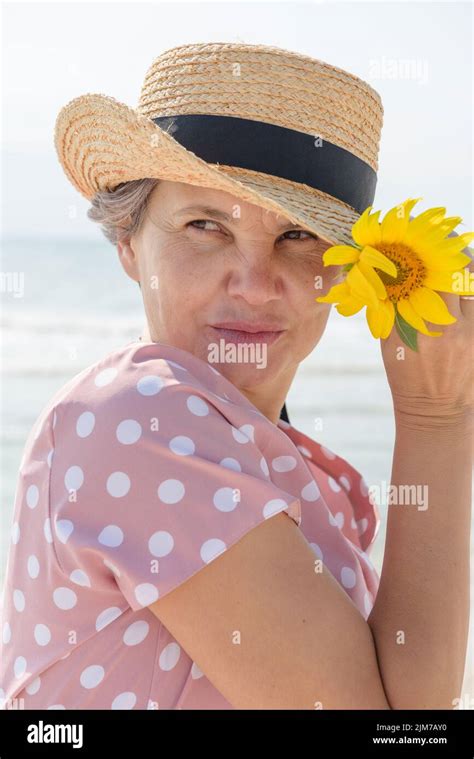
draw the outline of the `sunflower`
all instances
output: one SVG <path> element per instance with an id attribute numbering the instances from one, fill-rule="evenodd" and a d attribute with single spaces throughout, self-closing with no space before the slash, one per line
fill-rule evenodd
<path id="1" fill-rule="evenodd" d="M 379 219 L 380 211 L 371 213 L 372 206 L 368 207 L 352 227 L 352 236 L 356 245 L 338 245 L 328 248 L 323 255 L 324 265 L 341 265 L 347 274 L 343 282 L 332 287 L 328 294 L 315 298 L 319 302 L 335 303 L 337 311 L 344 316 L 351 316 L 366 306 L 366 320 L 374 338 L 388 338 L 395 322 L 401 338 L 407 343 L 407 334 L 419 332 L 431 336 L 439 336 L 443 333 L 429 330 L 424 320 L 437 324 L 446 325 L 457 321 L 450 313 L 444 300 L 436 291 L 465 295 L 472 294 L 471 290 L 458 287 L 461 272 L 472 259 L 461 252 L 474 237 L 474 233 L 470 232 L 451 237 L 446 237 L 462 220 L 459 216 L 445 217 L 446 209 L 442 207 L 431 208 L 410 220 L 410 212 L 419 199 L 409 199 L 388 211 L 381 223 Z"/>

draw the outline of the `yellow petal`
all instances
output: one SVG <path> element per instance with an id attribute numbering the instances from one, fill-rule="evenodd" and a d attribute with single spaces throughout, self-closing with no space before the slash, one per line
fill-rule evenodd
<path id="1" fill-rule="evenodd" d="M 387 299 L 381 303 L 381 308 L 384 312 L 385 321 L 383 329 L 381 334 L 381 338 L 387 338 L 391 332 L 394 324 L 395 316 L 395 309 L 394 304 L 389 300 Z"/>
<path id="2" fill-rule="evenodd" d="M 355 223 L 352 228 L 352 237 L 357 244 L 362 246 L 368 244 L 377 245 L 381 238 L 380 231 L 380 226 L 378 220 L 380 214 L 380 210 L 371 214 L 372 206 L 369 206 L 363 213 Z"/>
<path id="3" fill-rule="evenodd" d="M 407 299 L 402 299 L 397 302 L 397 307 L 398 311 L 405 321 L 417 330 L 422 333 L 429 336 L 440 336 L 442 332 L 431 332 L 426 326 L 423 320 L 414 310 Z"/>
<path id="4" fill-rule="evenodd" d="M 378 298 L 381 300 L 385 299 L 387 296 L 387 292 L 384 284 L 378 275 L 371 266 L 361 260 L 358 264 L 360 269 L 375 291 Z"/>
<path id="5" fill-rule="evenodd" d="M 410 238 L 411 244 L 416 247 L 419 243 L 423 243 L 426 245 L 434 245 L 444 240 L 462 220 L 462 217 L 446 217 L 443 221 L 432 226 L 429 230 L 425 229 L 417 233 L 413 233 Z"/>
<path id="6" fill-rule="evenodd" d="M 325 265 L 341 265 L 356 262 L 359 258 L 360 252 L 358 248 L 345 245 L 338 245 L 328 248 L 323 254 L 323 261 Z"/>
<path id="7" fill-rule="evenodd" d="M 450 237 L 444 240 L 436 246 L 436 250 L 444 254 L 447 253 L 458 253 L 464 249 L 474 238 L 474 232 L 467 232 L 454 236 Z"/>
<path id="8" fill-rule="evenodd" d="M 321 296 L 314 298 L 318 302 L 335 303 L 350 296 L 350 290 L 345 281 L 332 287 L 325 296 Z"/>
<path id="9" fill-rule="evenodd" d="M 363 249 L 360 255 L 360 260 L 363 261 L 371 266 L 382 270 L 395 278 L 397 275 L 397 269 L 395 264 L 383 253 L 372 246 L 366 245 Z"/>
<path id="10" fill-rule="evenodd" d="M 381 225 L 381 237 L 382 241 L 393 243 L 404 239 L 410 220 L 410 211 L 413 207 L 421 198 L 416 199 L 409 199 L 391 209 L 385 216 Z"/>
<path id="11" fill-rule="evenodd" d="M 367 322 L 371 332 L 374 338 L 380 338 L 383 331 L 385 319 L 384 318 L 384 310 L 381 308 L 374 308 L 371 306 L 367 306 L 366 315 Z"/>
<path id="12" fill-rule="evenodd" d="M 371 304 L 376 308 L 378 307 L 378 300 L 376 292 L 359 268 L 358 262 L 356 263 L 347 274 L 346 281 L 350 289 L 355 295 L 366 303 Z"/>
<path id="13" fill-rule="evenodd" d="M 355 298 L 352 298 L 336 306 L 336 310 L 343 316 L 350 316 L 360 311 L 366 304 L 363 302 Z"/>
<path id="14" fill-rule="evenodd" d="M 444 292 L 453 293 L 457 295 L 473 295 L 473 293 L 469 287 L 469 279 L 467 280 L 468 288 L 463 290 L 466 279 L 463 272 L 437 272 L 428 270 L 423 282 L 424 286 L 433 290 Z"/>
<path id="15" fill-rule="evenodd" d="M 450 324 L 458 321 L 455 317 L 451 315 L 443 298 L 435 292 L 425 287 L 421 287 L 410 294 L 408 299 L 415 312 L 422 318 L 437 324 Z"/>
<path id="16" fill-rule="evenodd" d="M 433 271 L 446 272 L 456 271 L 463 268 L 471 262 L 471 258 L 465 254 L 461 253 L 440 253 L 439 248 L 429 252 L 422 251 L 419 247 L 416 252 L 426 265 Z"/>

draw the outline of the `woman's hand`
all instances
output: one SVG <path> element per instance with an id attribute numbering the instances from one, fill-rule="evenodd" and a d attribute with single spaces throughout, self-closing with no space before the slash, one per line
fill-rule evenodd
<path id="1" fill-rule="evenodd" d="M 388 338 L 381 340 L 381 351 L 393 400 L 396 419 L 425 421 L 429 427 L 435 420 L 435 426 L 454 419 L 465 419 L 470 417 L 474 408 L 474 301 L 460 299 L 457 295 L 439 292 L 450 312 L 458 320 L 451 325 L 437 325 L 427 321 L 428 329 L 443 332 L 442 336 L 432 337 L 417 333 L 418 352 L 413 351 L 402 342 L 395 327 Z M 474 262 L 467 267 L 474 272 Z"/>

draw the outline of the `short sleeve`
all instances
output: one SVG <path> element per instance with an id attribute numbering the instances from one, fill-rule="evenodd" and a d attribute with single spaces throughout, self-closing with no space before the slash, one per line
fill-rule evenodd
<path id="1" fill-rule="evenodd" d="M 299 525 L 301 516 L 299 499 L 272 483 L 264 455 L 270 424 L 256 430 L 251 424 L 235 426 L 208 396 L 185 382 L 160 387 L 156 378 L 144 376 L 139 382 L 103 399 L 72 401 L 58 410 L 50 491 L 51 516 L 56 553 L 62 570 L 92 586 L 100 568 L 111 571 L 126 601 L 134 611 L 147 606 L 167 594 L 215 559 L 265 519 L 284 511 Z"/>

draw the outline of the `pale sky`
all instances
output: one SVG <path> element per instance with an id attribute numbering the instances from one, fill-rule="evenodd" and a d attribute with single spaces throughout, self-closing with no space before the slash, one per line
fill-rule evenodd
<path id="1" fill-rule="evenodd" d="M 89 205 L 70 184 L 58 162 L 53 145 L 53 128 L 58 111 L 71 99 L 86 92 L 105 93 L 136 107 L 145 72 L 155 57 L 168 48 L 189 42 L 234 41 L 274 45 L 307 54 L 352 72 L 369 82 L 381 95 L 385 111 L 380 152 L 377 190 L 373 207 L 386 210 L 410 196 L 424 198 L 416 205 L 416 213 L 435 205 L 445 205 L 449 215 L 462 215 L 464 223 L 457 231 L 472 230 L 472 4 L 458 2 L 350 2 L 174 3 L 86 3 L 3 3 L 2 8 L 2 237 L 56 237 L 104 239 L 98 228 L 84 216 Z M 70 219 L 69 206 L 76 205 L 78 217 Z M 386 74 L 391 64 L 396 76 Z"/>

